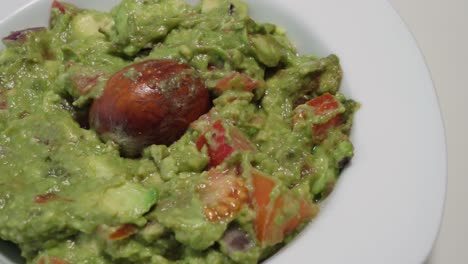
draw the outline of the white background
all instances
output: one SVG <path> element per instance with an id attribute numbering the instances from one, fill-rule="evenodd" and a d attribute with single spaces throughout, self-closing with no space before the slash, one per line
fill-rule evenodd
<path id="1" fill-rule="evenodd" d="M 445 124 L 448 147 L 448 190 L 444 217 L 440 234 L 428 263 L 432 264 L 453 263 L 468 263 L 468 156 L 466 152 L 468 148 L 468 32 L 468 1 L 464 0 L 389 0 L 402 17 L 414 35 L 426 59 L 436 88 L 443 114 Z"/>

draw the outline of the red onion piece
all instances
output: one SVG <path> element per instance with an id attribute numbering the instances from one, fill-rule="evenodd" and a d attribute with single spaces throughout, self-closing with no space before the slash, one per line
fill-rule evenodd
<path id="1" fill-rule="evenodd" d="M 5 41 L 13 41 L 11 42 L 18 41 L 22 41 L 29 33 L 34 32 L 45 30 L 47 29 L 44 27 L 32 27 L 34 28 L 29 28 L 22 30 L 13 32 L 8 36 L 2 39 Z"/>
<path id="2" fill-rule="evenodd" d="M 247 251 L 253 247 L 254 243 L 246 232 L 240 228 L 235 226 L 231 226 L 225 233 L 222 239 L 222 241 L 226 248 L 229 254 L 239 251 L 243 252 Z"/>

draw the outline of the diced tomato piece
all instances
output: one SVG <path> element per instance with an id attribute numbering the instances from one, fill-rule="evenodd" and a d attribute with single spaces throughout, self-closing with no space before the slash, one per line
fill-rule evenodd
<path id="1" fill-rule="evenodd" d="M 240 211 L 243 205 L 247 202 L 249 194 L 243 178 L 239 177 L 236 169 L 225 170 L 223 171 L 217 169 L 213 169 L 208 172 L 207 181 L 199 186 L 198 190 L 200 194 L 200 198 L 204 205 L 204 212 L 207 219 L 213 222 L 216 222 L 234 218 L 236 214 Z"/>
<path id="2" fill-rule="evenodd" d="M 268 228 L 269 220 L 271 212 L 271 208 L 267 208 L 270 203 L 270 196 L 276 184 L 273 180 L 265 176 L 257 171 L 252 171 L 252 181 L 254 190 L 253 195 L 253 201 L 256 207 L 256 211 L 255 228 L 258 241 L 262 243 L 266 240 L 268 236 L 267 232 L 269 231 Z"/>
<path id="3" fill-rule="evenodd" d="M 35 196 L 34 201 L 35 203 L 40 204 L 45 204 L 51 201 L 54 201 L 58 199 L 58 196 L 56 194 L 52 193 L 46 193 L 48 194 L 44 194 Z"/>
<path id="4" fill-rule="evenodd" d="M 0 110 L 6 110 L 8 107 L 8 103 L 5 101 L 0 101 Z"/>
<path id="5" fill-rule="evenodd" d="M 212 127 L 214 133 L 212 134 L 214 140 L 215 146 L 211 146 L 209 149 L 210 165 L 214 167 L 220 164 L 234 152 L 234 148 L 228 144 L 226 134 L 226 130 L 222 124 L 223 123 L 219 120 L 214 123 Z"/>
<path id="6" fill-rule="evenodd" d="M 37 263 L 38 264 L 44 264 L 48 263 L 52 264 L 72 264 L 64 260 L 57 257 L 51 256 L 49 257 L 48 258 L 48 262 L 47 261 L 47 257 L 41 257 Z"/>
<path id="7" fill-rule="evenodd" d="M 313 136 L 312 141 L 315 143 L 319 143 L 325 139 L 329 131 L 334 128 L 340 126 L 343 122 L 343 118 L 338 109 L 340 105 L 339 101 L 332 95 L 328 93 L 322 95 L 307 102 L 306 104 L 312 108 L 315 115 L 325 117 L 325 123 L 317 124 L 313 124 L 311 128 L 313 131 Z M 295 111 L 292 122 L 292 127 L 296 126 L 299 122 L 308 118 L 308 111 L 306 111 L 302 108 L 298 107 Z"/>
<path id="8" fill-rule="evenodd" d="M 64 5 L 58 1 L 54 0 L 52 4 L 52 8 L 56 8 L 57 9 L 63 14 L 64 14 L 66 10 Z"/>
<path id="9" fill-rule="evenodd" d="M 109 235 L 109 240 L 122 240 L 131 236 L 137 232 L 138 231 L 136 227 L 134 225 L 128 224 L 124 224 L 117 228 L 114 232 Z"/>
<path id="10" fill-rule="evenodd" d="M 86 95 L 93 88 L 98 85 L 99 78 L 102 74 L 90 75 L 92 76 L 81 74 L 76 74 L 78 75 L 74 75 L 71 79 L 74 85 L 77 89 L 80 94 L 82 95 Z"/>
<path id="11" fill-rule="evenodd" d="M 314 216 L 315 212 L 314 208 L 310 202 L 300 198 L 295 197 L 291 192 L 286 192 L 277 197 L 275 201 L 271 201 L 271 194 L 276 185 L 275 181 L 262 173 L 255 170 L 252 173 L 252 179 L 254 190 L 252 199 L 253 205 L 256 210 L 255 231 L 256 229 L 257 240 L 263 245 L 273 245 L 282 241 L 286 235 L 297 229 L 300 225 Z M 292 215 L 285 214 L 289 206 L 294 206 L 294 204 L 298 205 L 299 209 L 297 213 Z M 286 218 L 282 223 L 278 223 L 275 221 L 281 217 Z"/>
<path id="12" fill-rule="evenodd" d="M 314 113 L 317 115 L 324 115 L 330 112 L 331 111 L 335 110 L 339 107 L 339 103 L 337 99 L 332 95 L 328 93 L 326 93 L 322 95 L 307 102 L 307 106 L 308 105 L 314 108 Z"/>
<path id="13" fill-rule="evenodd" d="M 233 79 L 237 76 L 237 73 L 234 73 L 229 76 L 222 79 L 217 83 L 216 88 L 219 91 L 225 91 L 229 89 L 230 87 L 229 85 Z"/>
<path id="14" fill-rule="evenodd" d="M 57 194 L 53 193 L 48 193 L 44 194 L 38 195 L 34 197 L 34 202 L 38 204 L 44 204 L 55 201 L 68 202 L 73 202 L 73 200 L 71 199 L 60 197 Z"/>
<path id="15" fill-rule="evenodd" d="M 208 130 L 212 123 L 213 113 L 217 110 L 214 108 L 212 108 L 209 112 L 201 116 L 195 121 L 190 124 L 190 128 L 194 129 L 194 130 L 199 132 L 202 133 L 206 132 Z"/>
<path id="16" fill-rule="evenodd" d="M 313 110 L 314 114 L 318 116 L 328 116 L 331 118 L 338 113 L 338 109 L 340 105 L 339 101 L 332 95 L 328 93 L 326 93 L 309 101 L 304 104 L 310 106 Z M 293 117 L 293 125 L 297 124 L 301 120 L 308 119 L 307 111 L 299 107 L 295 109 L 295 114 Z"/>
<path id="17" fill-rule="evenodd" d="M 230 129 L 230 142 L 228 141 L 226 128 L 224 126 L 221 120 L 216 120 L 213 124 L 209 130 L 210 134 L 209 135 L 211 140 L 207 140 L 208 133 L 205 133 L 196 140 L 196 146 L 200 152 L 205 144 L 208 148 L 208 153 L 210 158 L 209 167 L 216 167 L 233 154 L 235 150 L 246 151 L 252 151 L 255 149 L 247 138 L 238 130 L 231 126 Z"/>
<path id="18" fill-rule="evenodd" d="M 236 90 L 252 91 L 260 86 L 259 82 L 252 79 L 246 75 L 238 72 L 234 72 L 234 73 L 225 78 L 220 80 L 216 85 L 216 89 L 218 92 L 222 92 L 233 89 Z"/>
<path id="19" fill-rule="evenodd" d="M 230 131 L 232 145 L 236 150 L 253 151 L 255 150 L 255 148 L 250 141 L 240 130 L 233 128 Z"/>
<path id="20" fill-rule="evenodd" d="M 318 142 L 323 141 L 326 137 L 329 131 L 334 128 L 340 126 L 343 122 L 342 117 L 341 115 L 337 115 L 324 124 L 318 124 L 313 126 L 313 132 L 314 130 L 313 139 L 314 142 Z"/>
<path id="21" fill-rule="evenodd" d="M 195 143 L 196 143 L 196 146 L 199 151 L 201 151 L 203 147 L 203 146 L 207 145 L 207 141 L 205 136 L 203 135 L 199 137 Z"/>
<path id="22" fill-rule="evenodd" d="M 59 258 L 55 257 L 50 257 L 49 259 L 51 263 L 52 264 L 70 264 L 69 262 Z"/>
<path id="23" fill-rule="evenodd" d="M 6 89 L 5 89 L 1 87 L 0 88 L 0 110 L 6 110 L 8 107 L 8 103 L 6 97 Z"/>
<path id="24" fill-rule="evenodd" d="M 284 234 L 289 234 L 291 233 L 299 227 L 303 222 L 308 220 L 312 218 L 315 214 L 315 212 L 312 207 L 310 202 L 304 201 L 306 200 L 301 199 L 300 201 L 299 199 L 299 213 L 294 216 L 284 223 L 281 227 L 282 230 Z M 282 206 L 287 206 L 283 204 Z"/>

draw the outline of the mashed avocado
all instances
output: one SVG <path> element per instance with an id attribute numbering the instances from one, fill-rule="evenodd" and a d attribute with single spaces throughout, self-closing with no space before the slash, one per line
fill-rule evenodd
<path id="1" fill-rule="evenodd" d="M 65 3 L 53 2 L 49 29 L 36 28 L 14 33 L 3 40 L 6 47 L 0 54 L 0 230 L 0 238 L 17 243 L 27 263 L 70 263 L 256 263 L 270 256 L 296 235 L 319 211 L 318 205 L 330 193 L 342 170 L 353 156 L 353 146 L 348 138 L 358 104 L 338 92 L 342 76 L 338 58 L 334 54 L 324 58 L 298 55 L 282 29 L 272 24 L 256 22 L 249 18 L 247 5 L 239 0 L 202 0 L 196 7 L 179 0 L 124 0 L 109 13 L 81 9 Z M 193 122 L 180 139 L 169 145 L 149 145 L 137 157 L 125 158 L 117 141 L 102 139 L 88 123 L 89 107 L 100 97 L 110 76 L 128 66 L 125 77 L 133 80 L 141 74 L 130 66 L 143 61 L 169 59 L 192 66 L 210 92 L 211 110 Z"/>

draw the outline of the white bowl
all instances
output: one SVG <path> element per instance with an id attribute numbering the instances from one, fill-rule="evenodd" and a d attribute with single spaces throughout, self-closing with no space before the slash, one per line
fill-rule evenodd
<path id="1" fill-rule="evenodd" d="M 350 167 L 344 171 L 334 192 L 329 198 L 320 215 L 291 244 L 267 261 L 270 263 L 422 263 L 430 251 L 437 234 L 442 214 L 446 185 L 446 150 L 442 121 L 435 92 L 422 56 L 413 38 L 389 3 L 384 0 L 250 0 L 251 15 L 258 20 L 272 22 L 283 26 L 297 45 L 301 53 L 311 53 L 323 56 L 333 52 L 340 57 L 345 74 L 342 92 L 363 104 L 357 115 L 352 135 L 356 150 L 356 155 Z M 13 0 L 0 3 L 0 35 L 6 35 L 11 31 L 41 25 L 47 25 L 51 0 Z M 69 0 L 80 7 L 108 10 L 119 0 L 98 1 L 91 0 Z M 5 256 L 16 254 L 1 244 Z M 10 263 L 11 257 L 3 257 L 2 263 Z"/>

